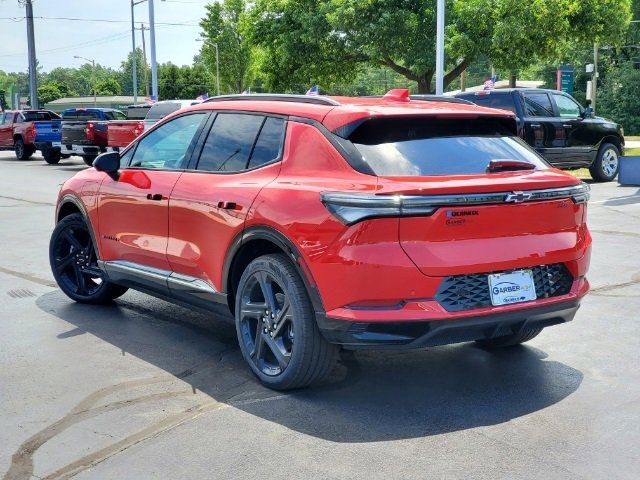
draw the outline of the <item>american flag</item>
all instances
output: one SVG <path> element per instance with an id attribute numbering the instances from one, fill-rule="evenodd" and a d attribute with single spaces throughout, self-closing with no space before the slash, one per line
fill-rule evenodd
<path id="1" fill-rule="evenodd" d="M 204 93 L 200 95 L 196 98 L 196 100 L 201 101 L 207 100 L 209 97 L 208 93 Z"/>
<path id="2" fill-rule="evenodd" d="M 485 90 L 490 90 L 495 89 L 496 77 L 491 77 L 491 78 L 485 81 L 483 85 Z"/>
<path id="3" fill-rule="evenodd" d="M 306 95 L 314 96 L 318 96 L 319 94 L 319 86 L 317 85 L 315 85 L 308 89 L 308 90 L 306 93 Z"/>

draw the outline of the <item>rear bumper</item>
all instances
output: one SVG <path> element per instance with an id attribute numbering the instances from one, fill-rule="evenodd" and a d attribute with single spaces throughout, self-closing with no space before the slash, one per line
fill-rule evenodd
<path id="1" fill-rule="evenodd" d="M 568 300 L 520 309 L 510 310 L 497 313 L 473 315 L 457 319 L 451 319 L 404 321 L 388 321 L 356 322 L 328 317 L 318 318 L 318 324 L 324 336 L 329 342 L 339 344 L 351 349 L 383 348 L 398 349 L 411 349 L 450 344 L 485 339 L 489 339 L 516 333 L 525 327 L 542 328 L 571 321 L 579 308 L 581 298 L 574 296 Z"/>

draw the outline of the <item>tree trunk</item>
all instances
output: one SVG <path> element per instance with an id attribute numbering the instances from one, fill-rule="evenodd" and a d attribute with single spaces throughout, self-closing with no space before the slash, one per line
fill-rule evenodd
<path id="1" fill-rule="evenodd" d="M 431 81 L 434 74 L 424 74 L 426 75 L 419 76 L 417 80 L 418 94 L 426 94 L 433 93 L 431 90 Z"/>
<path id="2" fill-rule="evenodd" d="M 509 78 L 509 87 L 512 88 L 516 88 L 517 79 L 517 75 L 516 72 L 511 72 Z"/>

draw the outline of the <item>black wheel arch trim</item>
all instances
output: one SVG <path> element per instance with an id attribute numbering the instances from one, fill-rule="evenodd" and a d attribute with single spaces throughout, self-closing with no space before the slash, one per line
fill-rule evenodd
<path id="1" fill-rule="evenodd" d="M 59 201 L 56 208 L 55 216 L 56 224 L 57 224 L 62 220 L 60 217 L 60 212 L 63 206 L 68 204 L 72 204 L 79 210 L 85 221 L 95 249 L 97 260 L 100 260 L 100 253 L 92 224 L 87 212 L 85 206 L 81 200 L 72 194 L 65 194 Z"/>
<path id="2" fill-rule="evenodd" d="M 229 295 L 232 287 L 229 284 L 230 275 L 232 266 L 237 254 L 244 245 L 254 240 L 266 240 L 272 243 L 282 250 L 291 259 L 307 290 L 316 316 L 324 318 L 325 314 L 324 306 L 314 278 L 309 268 L 299 250 L 292 241 L 275 228 L 264 225 L 250 227 L 244 230 L 235 237 L 227 251 L 223 267 L 222 286 L 222 292 Z"/>

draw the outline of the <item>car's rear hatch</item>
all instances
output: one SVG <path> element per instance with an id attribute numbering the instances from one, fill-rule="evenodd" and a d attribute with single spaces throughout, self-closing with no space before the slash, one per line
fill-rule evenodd
<path id="1" fill-rule="evenodd" d="M 439 118 L 383 119 L 365 121 L 349 138 L 362 156 L 365 166 L 379 177 L 377 197 L 393 198 L 399 205 L 400 216 L 398 237 L 404 251 L 423 273 L 430 276 L 441 276 L 493 272 L 516 268 L 569 262 L 584 256 L 586 245 L 586 229 L 583 216 L 589 188 L 571 175 L 552 169 L 522 141 L 513 135 L 513 129 L 499 119 L 453 119 Z"/>

